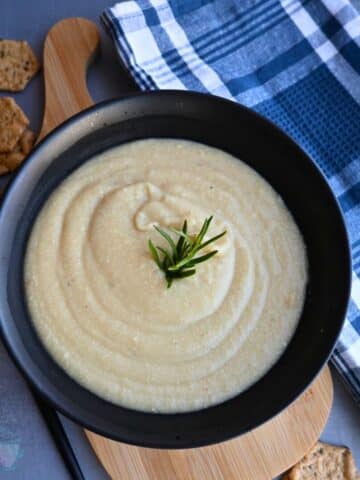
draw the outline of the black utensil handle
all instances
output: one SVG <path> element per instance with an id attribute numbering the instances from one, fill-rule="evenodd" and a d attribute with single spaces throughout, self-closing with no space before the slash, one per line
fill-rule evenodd
<path id="1" fill-rule="evenodd" d="M 56 411 L 51 407 L 32 389 L 33 396 L 38 407 L 56 446 L 57 447 L 68 470 L 74 480 L 85 480 L 85 479 L 72 447 L 69 441 L 66 433 Z"/>
<path id="2" fill-rule="evenodd" d="M 75 480 L 86 480 L 82 472 L 74 452 L 58 416 L 57 412 L 47 404 L 33 388 L 28 384 L 29 389 L 32 391 L 33 397 L 45 422 L 53 440 L 60 453 L 65 464 L 71 476 Z M 7 180 L 0 185 L 0 204 L 1 200 L 2 194 L 8 183 Z M 3 339 L 0 333 L 0 341 Z"/>

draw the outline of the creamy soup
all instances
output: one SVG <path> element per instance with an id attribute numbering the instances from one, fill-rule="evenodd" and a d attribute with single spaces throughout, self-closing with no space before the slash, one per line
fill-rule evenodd
<path id="1" fill-rule="evenodd" d="M 144 411 L 171 412 L 189 411 L 214 405 L 238 394 L 264 375 L 284 351 L 296 328 L 303 306 L 307 276 L 306 252 L 300 232 L 281 198 L 263 178 L 247 165 L 222 151 L 189 141 L 166 139 L 151 139 L 131 143 L 111 149 L 91 159 L 62 182 L 46 202 L 33 227 L 26 254 L 25 281 L 28 306 L 38 334 L 50 353 L 69 375 L 93 392 L 117 404 Z M 198 266 L 195 276 L 175 281 L 168 289 L 163 273 L 152 259 L 147 244 L 149 239 L 161 247 L 166 243 L 153 227 L 181 227 L 186 218 L 189 224 L 189 233 L 198 233 L 206 217 L 214 216 L 207 238 L 227 229 L 227 233 L 210 248 L 219 250 L 215 256 Z"/>

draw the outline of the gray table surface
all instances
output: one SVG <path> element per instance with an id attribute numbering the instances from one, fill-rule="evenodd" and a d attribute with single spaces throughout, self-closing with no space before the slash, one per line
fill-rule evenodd
<path id="1" fill-rule="evenodd" d="M 0 480 L 64 480 L 70 477 L 56 448 L 25 382 L 14 366 L 0 342 Z M 90 70 L 88 78 L 89 90 L 95 102 L 123 95 L 133 90 L 134 86 L 131 80 L 127 78 L 119 65 L 114 49 L 99 23 L 99 15 L 109 3 L 105 0 L 63 0 L 59 3 L 52 0 L 37 0 L 33 2 L 17 0 L 0 0 L 0 38 L 27 39 L 40 58 L 44 39 L 49 28 L 57 21 L 63 18 L 73 16 L 83 16 L 98 23 L 101 34 L 101 55 Z M 360 411 L 347 392 L 337 374 L 333 370 L 335 393 L 334 402 L 329 420 L 321 438 L 325 441 L 349 446 L 353 451 L 358 464 L 360 467 Z M 86 480 L 100 480 L 108 478 L 88 444 L 80 427 L 64 417 L 60 416 L 62 422 L 76 454 Z M 24 91 L 15 95 L 16 100 L 22 107 L 30 119 L 32 129 L 37 132 L 41 124 L 44 95 L 41 75 L 38 75 Z M 359 6 L 359 0 L 353 0 Z"/>

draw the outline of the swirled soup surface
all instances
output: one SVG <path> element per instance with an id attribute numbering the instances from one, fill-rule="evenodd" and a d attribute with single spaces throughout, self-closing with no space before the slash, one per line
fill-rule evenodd
<path id="1" fill-rule="evenodd" d="M 28 243 L 25 266 L 25 281 L 28 306 L 37 332 L 50 353 L 69 375 L 93 392 L 117 404 L 144 411 L 177 412 L 203 408 L 223 401 L 241 392 L 265 374 L 284 351 L 296 328 L 303 306 L 307 276 L 306 252 L 300 232 L 281 198 L 264 179 L 247 165 L 222 151 L 189 141 L 166 139 L 151 139 L 138 141 L 114 148 L 93 158 L 65 179 L 49 198 L 36 220 Z M 189 221 L 189 233 L 198 233 L 206 216 L 215 215 L 207 237 L 227 229 L 227 234 L 210 247 L 220 250 L 213 258 L 199 265 L 194 276 L 176 281 L 167 289 L 163 273 L 150 256 L 147 244 L 149 238 L 157 245 L 166 245 L 153 226 L 180 228 L 185 218 Z"/>

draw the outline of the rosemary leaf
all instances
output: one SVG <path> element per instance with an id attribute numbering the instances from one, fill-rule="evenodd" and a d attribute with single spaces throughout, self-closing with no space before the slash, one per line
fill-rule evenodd
<path id="1" fill-rule="evenodd" d="M 159 267 L 160 269 L 161 267 L 161 262 L 159 256 L 155 247 L 150 239 L 149 238 L 148 243 L 149 249 L 151 253 L 151 255 L 153 259 Z"/>
<path id="2" fill-rule="evenodd" d="M 198 249 L 199 250 L 205 247 L 211 243 L 214 243 L 212 242 L 216 241 L 222 237 L 226 234 L 226 230 L 221 233 L 213 237 L 202 244 L 201 245 Z"/>
<path id="3" fill-rule="evenodd" d="M 170 246 L 172 250 L 174 256 L 176 257 L 176 253 L 177 253 L 175 244 L 170 235 L 158 227 L 156 226 L 153 227 L 166 239 Z"/>
<path id="4" fill-rule="evenodd" d="M 203 262 L 209 259 L 217 253 L 218 253 L 218 250 L 214 250 L 216 251 L 212 251 L 202 256 L 195 258 L 194 258 L 188 263 L 188 267 L 192 267 L 192 266 Z"/>

